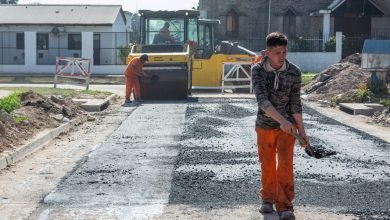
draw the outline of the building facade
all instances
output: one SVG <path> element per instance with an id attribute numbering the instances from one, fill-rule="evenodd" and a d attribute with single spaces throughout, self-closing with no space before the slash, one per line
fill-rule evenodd
<path id="1" fill-rule="evenodd" d="M 120 5 L 0 5 L 0 73 L 53 73 L 53 66 L 55 65 L 56 57 L 73 57 L 92 58 L 94 66 L 100 66 L 121 65 L 126 64 L 123 56 L 128 50 L 131 37 L 126 27 L 127 21 L 124 13 Z M 106 66 L 101 69 L 108 69 Z"/>
<path id="2" fill-rule="evenodd" d="M 342 32 L 345 37 L 360 37 L 364 38 L 379 37 L 389 37 L 390 9 L 390 1 L 376 0 L 318 0 L 314 1 L 310 0 L 216 0 L 212 1 L 204 0 L 200 0 L 199 4 L 199 8 L 204 16 L 208 18 L 221 20 L 221 24 L 217 29 L 217 35 L 220 40 L 232 40 L 251 44 L 250 42 L 260 41 L 259 45 L 253 45 L 258 50 L 265 47 L 264 43 L 264 39 L 268 32 L 279 31 L 288 35 L 289 39 L 293 41 L 301 37 L 314 39 L 318 38 L 323 40 L 323 44 L 338 32 Z"/>

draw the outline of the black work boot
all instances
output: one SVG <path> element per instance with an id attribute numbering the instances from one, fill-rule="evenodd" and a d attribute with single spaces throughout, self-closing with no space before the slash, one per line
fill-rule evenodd
<path id="1" fill-rule="evenodd" d="M 273 204 L 268 202 L 263 202 L 261 206 L 259 211 L 262 213 L 272 213 L 274 211 L 273 206 Z"/>
<path id="2" fill-rule="evenodd" d="M 295 220 L 295 216 L 293 212 L 294 211 L 288 210 L 286 210 L 280 213 L 280 220 Z"/>

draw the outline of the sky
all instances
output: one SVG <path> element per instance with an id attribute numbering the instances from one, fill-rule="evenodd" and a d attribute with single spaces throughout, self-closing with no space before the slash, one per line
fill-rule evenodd
<path id="1" fill-rule="evenodd" d="M 173 10 L 186 9 L 190 9 L 197 6 L 198 0 L 65 0 L 67 1 L 61 0 L 19 0 L 17 4 L 28 4 L 32 3 L 49 4 L 96 4 L 121 5 L 125 11 L 135 12 L 142 9 L 157 10 Z"/>

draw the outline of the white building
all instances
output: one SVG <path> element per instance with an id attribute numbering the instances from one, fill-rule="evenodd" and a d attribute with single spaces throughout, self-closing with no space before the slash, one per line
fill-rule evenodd
<path id="1" fill-rule="evenodd" d="M 127 21 L 124 13 L 120 5 L 0 5 L 0 74 L 53 74 L 54 70 L 55 60 L 57 56 L 68 57 L 76 57 L 91 58 L 94 64 L 92 70 L 92 74 L 114 74 L 123 73 L 124 60 L 122 55 L 127 51 L 120 52 L 122 48 L 127 48 L 130 41 L 126 26 Z"/>

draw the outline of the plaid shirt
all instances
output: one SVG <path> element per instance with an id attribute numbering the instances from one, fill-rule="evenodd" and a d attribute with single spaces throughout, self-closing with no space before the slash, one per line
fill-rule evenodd
<path id="1" fill-rule="evenodd" d="M 280 124 L 272 118 L 267 116 L 263 109 L 264 109 L 272 105 L 281 115 L 294 124 L 296 123 L 292 115 L 296 113 L 302 113 L 302 108 L 300 96 L 301 84 L 301 72 L 299 68 L 286 60 L 286 69 L 282 71 L 267 71 L 265 66 L 268 58 L 266 56 L 263 61 L 255 65 L 253 69 L 253 87 L 258 103 L 258 111 L 256 123 L 256 126 L 267 129 L 272 129 L 279 128 Z"/>

